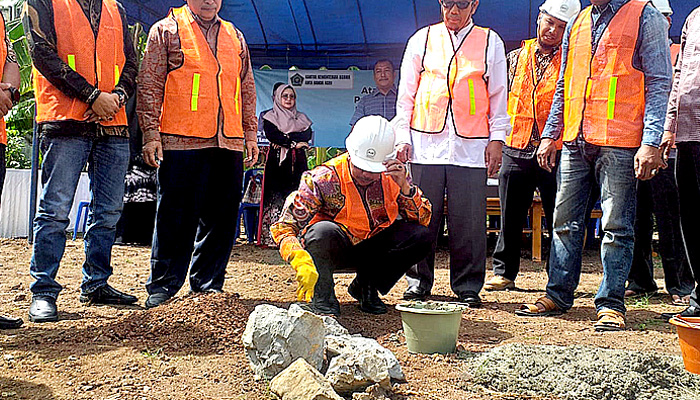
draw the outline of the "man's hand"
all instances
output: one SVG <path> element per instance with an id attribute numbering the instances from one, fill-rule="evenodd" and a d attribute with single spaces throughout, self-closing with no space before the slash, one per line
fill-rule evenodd
<path id="1" fill-rule="evenodd" d="M 4 83 L 0 83 L 0 116 L 4 117 L 11 109 L 13 105 L 11 97 L 9 90 L 12 86 L 10 83 L 6 83 L 2 82 Z"/>
<path id="2" fill-rule="evenodd" d="M 658 149 L 648 145 L 642 145 L 637 152 L 634 158 L 635 175 L 637 179 L 644 180 L 648 180 L 654 177 L 657 173 L 662 164 L 660 149 Z"/>
<path id="3" fill-rule="evenodd" d="M 308 142 L 298 142 L 297 144 L 296 142 L 295 148 L 298 149 L 309 148 L 309 146 Z"/>
<path id="4" fill-rule="evenodd" d="M 499 141 L 490 141 L 487 146 L 485 152 L 485 161 L 487 169 L 487 173 L 488 177 L 494 177 L 498 174 L 502 161 L 502 152 L 503 142 Z"/>
<path id="5" fill-rule="evenodd" d="M 306 251 L 302 249 L 297 249 L 292 252 L 289 258 L 289 262 L 296 272 L 296 279 L 298 283 L 297 294 L 297 300 L 310 302 L 313 297 L 315 285 L 319 276 L 310 254 Z"/>
<path id="6" fill-rule="evenodd" d="M 148 165 L 153 167 L 158 168 L 163 158 L 163 154 L 162 143 L 158 140 L 146 143 L 143 147 L 142 153 L 144 160 Z"/>
<path id="7" fill-rule="evenodd" d="M 386 161 L 383 163 L 387 170 L 385 174 L 392 178 L 399 186 L 403 195 L 408 196 L 411 191 L 411 187 L 408 182 L 407 177 L 408 172 L 406 166 L 400 161 L 396 159 Z"/>
<path id="8" fill-rule="evenodd" d="M 111 93 L 101 92 L 97 99 L 93 103 L 91 107 L 92 112 L 99 118 L 103 120 L 111 120 L 114 116 L 120 109 L 119 102 L 119 97 L 116 93 Z M 89 114 L 90 109 L 85 113 L 85 117 L 89 117 L 88 112 Z"/>
<path id="9" fill-rule="evenodd" d="M 245 140 L 246 152 L 246 157 L 244 160 L 244 164 L 246 168 L 248 168 L 256 164 L 258 160 L 259 153 L 259 149 L 256 141 L 252 140 Z"/>
<path id="10" fill-rule="evenodd" d="M 554 140 L 550 138 L 543 138 L 540 144 L 536 155 L 539 166 L 548 172 L 552 172 L 556 166 L 557 150 L 556 145 Z"/>
<path id="11" fill-rule="evenodd" d="M 412 151 L 412 147 L 411 144 L 403 143 L 396 145 L 396 158 L 403 163 L 405 163 L 409 161 L 411 156 Z"/>
<path id="12" fill-rule="evenodd" d="M 660 153 L 663 163 L 662 167 L 665 168 L 669 165 L 667 164 L 671 149 L 672 149 L 675 143 L 675 134 L 669 131 L 665 131 L 659 148 Z"/>

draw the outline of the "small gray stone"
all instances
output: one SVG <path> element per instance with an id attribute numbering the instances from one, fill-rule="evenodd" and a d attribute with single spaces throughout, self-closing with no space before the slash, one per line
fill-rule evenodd
<path id="1" fill-rule="evenodd" d="M 270 384 L 270 391 L 281 400 L 344 400 L 333 389 L 328 381 L 324 378 L 322 374 L 315 369 L 303 359 L 299 358 L 287 368 L 275 377 Z"/>
<path id="2" fill-rule="evenodd" d="M 324 337 L 326 330 L 322 319 L 294 304 L 287 310 L 270 305 L 264 304 L 256 307 L 249 317 L 246 328 L 242 337 L 243 344 L 251 367 L 257 377 L 272 378 L 290 365 L 296 358 L 303 358 L 317 370 L 323 367 Z"/>
<path id="3" fill-rule="evenodd" d="M 391 380 L 405 381 L 405 377 L 397 360 L 393 353 L 380 345 L 376 340 L 357 336 L 326 336 L 326 355 L 331 358 L 326 376 L 338 393 L 346 393 L 363 389 L 374 384 L 378 384 L 389 389 Z"/>

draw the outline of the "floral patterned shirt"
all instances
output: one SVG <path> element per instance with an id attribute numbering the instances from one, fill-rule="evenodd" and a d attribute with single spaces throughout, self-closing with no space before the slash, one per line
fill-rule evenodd
<path id="1" fill-rule="evenodd" d="M 342 192 L 340 178 L 332 169 L 327 166 L 323 165 L 303 174 L 298 190 L 288 195 L 279 220 L 271 226 L 272 237 L 279 246 L 283 259 L 287 260 L 292 250 L 300 247 L 298 237 L 315 215 L 322 214 L 332 218 L 338 214 L 345 204 L 345 197 Z M 412 186 L 412 193 L 408 197 L 400 193 L 397 199 L 399 214 L 404 220 L 417 222 L 425 227 L 429 224 L 432 213 L 432 207 L 429 201 L 417 186 Z M 366 200 L 364 207 L 370 222 L 370 226 L 378 226 L 383 218 L 386 218 L 381 179 L 365 187 L 356 185 L 359 191 L 365 194 L 360 197 Z M 346 230 L 348 237 L 354 245 L 362 240 L 354 237 Z"/>

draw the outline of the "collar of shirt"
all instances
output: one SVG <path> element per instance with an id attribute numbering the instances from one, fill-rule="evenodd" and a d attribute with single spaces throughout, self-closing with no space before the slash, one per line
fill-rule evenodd
<path id="1" fill-rule="evenodd" d="M 611 12 L 614 14 L 625 4 L 631 0 L 611 0 L 609 3 L 601 7 L 597 6 L 593 6 L 592 14 L 595 16 L 599 16 L 607 12 Z"/>
<path id="2" fill-rule="evenodd" d="M 465 37 L 471 30 L 475 23 L 471 22 L 463 28 L 457 32 L 451 31 L 450 29 L 450 33 L 452 33 L 451 37 L 456 38 L 457 42 L 461 42 L 461 40 L 465 38 Z"/>
<path id="3" fill-rule="evenodd" d="M 393 85 L 389 90 L 385 96 L 392 94 L 396 95 L 397 91 L 396 85 Z M 376 96 L 383 95 L 379 89 L 375 87 L 373 91 L 372 90 L 372 95 L 376 97 Z"/>
<path id="4" fill-rule="evenodd" d="M 206 29 L 210 28 L 211 27 L 216 24 L 220 23 L 221 20 L 218 14 L 217 12 L 217 14 L 212 21 L 204 21 L 189 8 L 189 5 L 186 5 L 187 9 L 200 26 L 205 28 Z"/>

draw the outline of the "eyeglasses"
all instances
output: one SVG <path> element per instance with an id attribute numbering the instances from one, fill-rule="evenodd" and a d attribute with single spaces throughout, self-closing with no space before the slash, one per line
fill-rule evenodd
<path id="1" fill-rule="evenodd" d="M 471 6 L 474 2 L 473 0 L 467 1 L 442 0 L 440 0 L 441 5 L 447 9 L 451 9 L 453 6 L 457 5 L 458 8 L 463 10 Z"/>
<path id="2" fill-rule="evenodd" d="M 296 95 L 292 94 L 283 94 L 282 93 L 281 98 L 288 99 L 296 99 Z"/>

